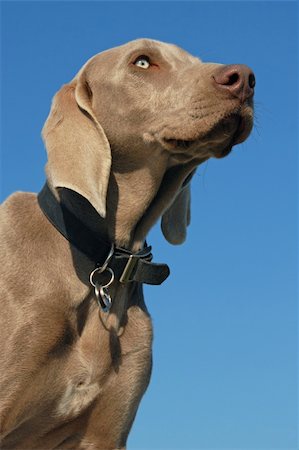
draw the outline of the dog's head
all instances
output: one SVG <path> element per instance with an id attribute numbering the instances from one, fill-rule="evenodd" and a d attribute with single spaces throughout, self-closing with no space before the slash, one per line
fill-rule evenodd
<path id="1" fill-rule="evenodd" d="M 233 146 L 242 142 L 248 137 L 253 125 L 253 96 L 255 80 L 252 71 L 245 65 L 224 65 L 206 63 L 173 45 L 145 39 L 141 39 L 96 55 L 86 63 L 69 85 L 65 85 L 54 98 L 52 108 L 43 131 L 49 157 L 48 174 L 54 187 L 67 187 L 86 197 L 102 217 L 106 214 L 106 197 L 112 161 L 117 170 L 124 167 L 134 170 L 135 165 L 149 164 L 154 166 L 163 161 L 164 171 L 178 166 L 189 169 L 183 172 L 184 178 L 193 173 L 196 166 L 210 157 L 222 157 L 228 154 Z M 165 236 L 171 243 L 180 243 L 185 238 L 185 229 L 190 219 L 189 210 L 190 199 L 189 184 L 180 180 L 172 199 L 165 204 L 162 228 Z"/>

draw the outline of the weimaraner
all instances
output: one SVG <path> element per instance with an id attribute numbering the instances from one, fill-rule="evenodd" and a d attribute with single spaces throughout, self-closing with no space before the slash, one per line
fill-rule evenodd
<path id="1" fill-rule="evenodd" d="M 42 132 L 48 154 L 46 190 L 38 197 L 32 193 L 14 193 L 1 206 L 1 387 L 1 436 L 3 449 L 124 449 L 140 401 L 150 379 L 151 365 L 152 325 L 142 294 L 142 282 L 161 283 L 168 275 L 167 266 L 151 262 L 152 255 L 145 241 L 146 235 L 155 222 L 162 216 L 162 231 L 168 241 L 174 244 L 183 243 L 189 221 L 190 181 L 197 166 L 209 158 L 226 156 L 234 146 L 247 139 L 253 124 L 254 73 L 246 66 L 205 63 L 174 45 L 146 39 L 140 39 L 98 54 L 89 60 L 70 83 L 63 86 L 54 98 L 51 110 Z"/>

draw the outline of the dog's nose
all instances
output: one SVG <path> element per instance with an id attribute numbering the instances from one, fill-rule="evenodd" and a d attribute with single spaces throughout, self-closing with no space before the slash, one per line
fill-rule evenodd
<path id="1" fill-rule="evenodd" d="M 217 88 L 228 92 L 233 96 L 239 98 L 243 102 L 252 97 L 254 93 L 255 79 L 254 73 L 248 66 L 239 64 L 241 65 L 227 65 L 217 70 L 213 77 L 214 81 Z"/>

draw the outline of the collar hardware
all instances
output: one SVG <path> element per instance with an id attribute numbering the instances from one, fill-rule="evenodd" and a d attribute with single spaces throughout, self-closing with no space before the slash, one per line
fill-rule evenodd
<path id="1" fill-rule="evenodd" d="M 111 285 L 115 278 L 115 275 L 112 269 L 108 267 L 109 262 L 113 254 L 114 250 L 114 246 L 112 245 L 111 249 L 105 261 L 102 266 L 95 268 L 90 274 L 89 279 L 90 283 L 94 288 L 96 299 L 99 306 L 104 312 L 109 312 L 112 304 L 112 300 L 108 290 L 108 287 Z M 96 275 L 103 274 L 107 271 L 111 278 L 104 284 L 96 280 Z"/>
<path id="2" fill-rule="evenodd" d="M 129 257 L 129 258 L 122 274 L 120 277 L 119 281 L 122 283 L 125 283 L 129 281 L 130 280 L 130 276 L 132 273 L 137 263 L 138 259 L 138 257 L 132 254 Z"/>
<path id="3" fill-rule="evenodd" d="M 91 272 L 89 279 L 91 284 L 94 288 L 96 299 L 98 304 L 104 312 L 109 312 L 112 304 L 112 300 L 108 290 L 108 288 L 114 280 L 115 276 L 113 270 L 106 265 L 107 266 L 98 267 Z M 101 283 L 95 279 L 95 275 L 105 273 L 103 272 L 108 272 L 110 275 L 110 280 L 104 284 Z"/>
<path id="4" fill-rule="evenodd" d="M 103 312 L 107 313 L 109 312 L 112 305 L 112 299 L 107 289 L 103 286 L 96 286 L 95 289 L 95 293 L 98 305 L 102 310 Z"/>
<path id="5" fill-rule="evenodd" d="M 93 231 L 61 202 L 55 196 L 46 182 L 38 196 L 38 203 L 42 211 L 48 220 L 65 239 L 78 250 L 87 256 L 90 260 L 94 262 L 96 268 L 90 273 L 89 280 L 95 291 L 96 298 L 99 305 L 105 312 L 109 311 L 112 302 L 108 288 L 115 278 L 122 283 L 134 282 L 156 285 L 163 283 L 170 273 L 168 265 L 153 263 L 152 258 L 151 247 L 145 243 L 145 247 L 138 252 L 134 253 L 124 248 L 115 247 L 114 243 L 109 242 L 99 233 Z M 96 274 L 104 273 L 106 270 L 110 273 L 111 279 L 102 283 L 96 280 Z"/>

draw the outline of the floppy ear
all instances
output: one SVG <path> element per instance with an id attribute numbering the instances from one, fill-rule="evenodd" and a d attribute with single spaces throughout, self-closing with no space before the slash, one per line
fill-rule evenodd
<path id="1" fill-rule="evenodd" d="M 63 86 L 53 99 L 51 110 L 42 132 L 48 154 L 48 161 L 46 169 L 47 175 L 52 185 L 56 188 L 66 187 L 73 190 L 85 197 L 103 218 L 106 214 L 106 198 L 111 165 L 111 154 L 109 142 L 101 126 L 92 111 L 91 100 L 92 93 L 87 82 L 84 68 L 71 83 Z"/>
<path id="2" fill-rule="evenodd" d="M 190 224 L 190 203 L 191 199 L 190 186 L 190 182 L 181 189 L 168 209 L 164 213 L 162 217 L 161 224 L 161 228 L 164 236 L 168 242 L 174 245 L 182 244 L 185 241 L 186 237 L 187 226 Z"/>

